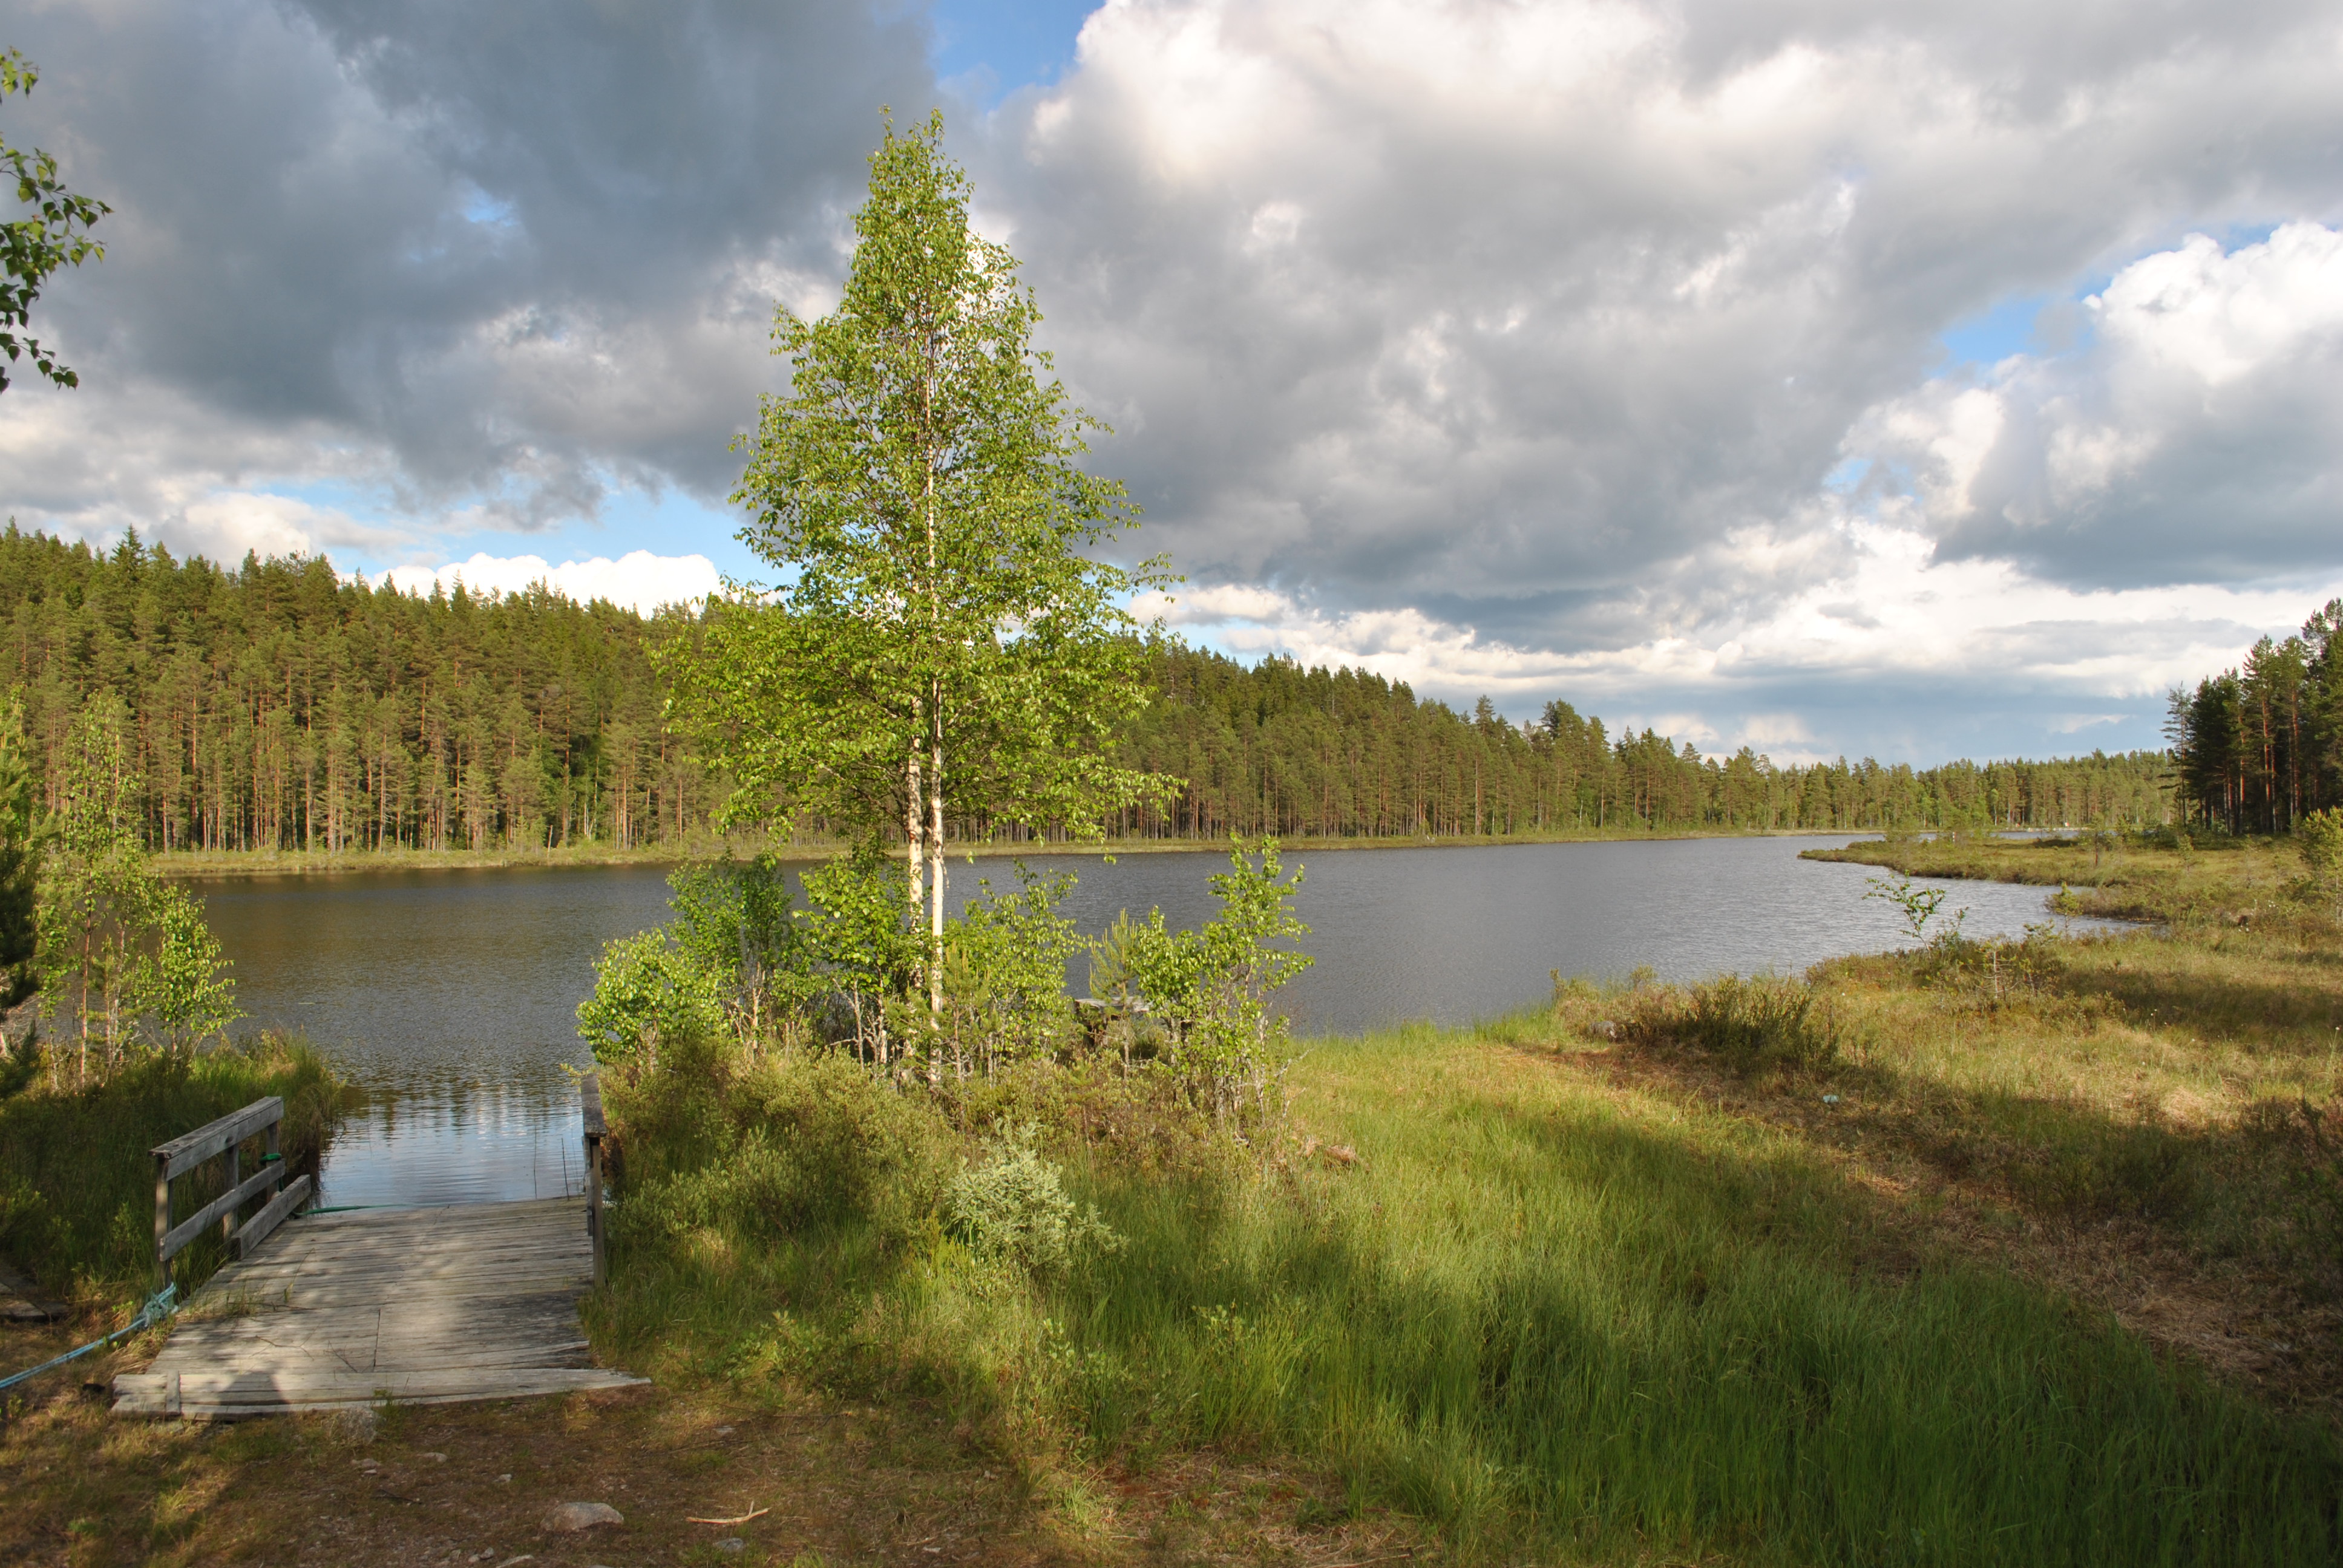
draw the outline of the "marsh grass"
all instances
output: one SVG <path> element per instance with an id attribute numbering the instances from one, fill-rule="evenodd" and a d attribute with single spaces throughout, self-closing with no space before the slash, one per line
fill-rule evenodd
<path id="1" fill-rule="evenodd" d="M 154 1254 L 154 1170 L 150 1149 L 266 1095 L 281 1095 L 287 1105 L 279 1147 L 291 1171 L 316 1172 L 347 1091 L 314 1048 L 299 1038 L 273 1034 L 192 1056 L 155 1056 L 81 1090 L 50 1091 L 40 1084 L 0 1101 L 0 1251 L 56 1292 L 107 1305 L 151 1289 Z M 174 1264 L 182 1290 L 191 1290 L 216 1271 L 226 1256 L 216 1235 L 191 1244 Z M 182 1216 L 224 1190 L 214 1167 L 182 1179 L 173 1196 Z M 260 1146 L 256 1139 L 246 1146 L 248 1173 Z"/>
<path id="2" fill-rule="evenodd" d="M 2197 839 L 2166 829 L 2147 835 L 2113 833 L 2015 840 L 1970 834 L 1946 839 L 1871 839 L 1801 852 L 1804 859 L 1884 867 L 1907 876 L 1996 880 L 2063 888 L 2062 912 L 2195 927 L 2274 922 L 2288 929 L 2333 940 L 2338 930 L 2308 885 L 2299 852 L 2289 839 L 2223 836 Z"/>
<path id="3" fill-rule="evenodd" d="M 1122 1241 L 1049 1275 L 1022 1274 L 972 1254 L 932 1219 L 936 1196 L 970 1148 L 953 1119 L 814 1061 L 699 1073 L 696 1089 L 639 1082 L 612 1097 L 628 1151 L 610 1292 L 593 1308 L 596 1334 L 611 1351 L 748 1388 L 937 1399 L 1036 1476 L 1102 1465 L 1140 1472 L 1192 1450 L 1290 1454 L 1338 1473 L 1353 1499 L 1418 1513 L 1468 1555 L 1527 1550 L 1599 1558 L 1720 1553 L 1752 1562 L 2294 1563 L 2332 1559 L 2343 1469 L 2331 1430 L 2239 1394 L 2145 1343 L 2086 1299 L 1928 1241 L 1894 1200 L 1850 1181 L 1838 1145 L 1788 1119 L 1690 1093 L 1664 1068 L 1678 1056 L 1789 1101 L 1917 1099 L 1983 1147 L 2044 1151 L 2039 1202 L 2091 1209 L 2103 1188 L 2206 1199 L 2168 1170 L 2177 1131 L 2009 1081 L 2016 1045 L 1966 1055 L 1966 1082 L 1906 1090 L 1929 1049 L 1896 1010 L 1958 1003 L 1963 1028 L 2018 1018 L 1885 971 L 1738 987 L 1669 1000 L 1592 992 L 1559 1010 L 1455 1032 L 1413 1030 L 1316 1044 L 1296 1074 L 1298 1133 L 1263 1180 L 1255 1167 L 1160 1162 L 1142 1171 L 1058 1123 L 1069 1183 Z M 833 1169 L 761 1178 L 739 1152 L 795 1143 Z M 1597 1043 L 1573 1008 L 1629 1014 L 1631 1039 Z M 1825 1013 L 1835 1046 L 1866 1030 L 1864 1060 L 1812 1047 Z M 876 1206 L 808 1195 L 876 1191 L 882 1171 L 894 1186 Z M 742 1109 L 759 1099 L 791 1108 L 779 1124 Z"/>

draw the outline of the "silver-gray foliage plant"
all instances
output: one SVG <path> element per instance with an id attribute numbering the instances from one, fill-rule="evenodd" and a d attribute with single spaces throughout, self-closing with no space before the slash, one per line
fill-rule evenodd
<path id="1" fill-rule="evenodd" d="M 988 1142 L 985 1159 L 955 1176 L 946 1193 L 944 1217 L 948 1229 L 981 1259 L 1010 1262 L 1034 1272 L 1059 1272 L 1092 1255 L 1111 1253 L 1123 1246 L 1123 1239 L 1107 1225 L 1092 1206 L 1079 1204 L 1065 1191 L 1061 1171 L 1035 1148 L 1036 1130 L 1031 1124 L 1009 1129 Z"/>

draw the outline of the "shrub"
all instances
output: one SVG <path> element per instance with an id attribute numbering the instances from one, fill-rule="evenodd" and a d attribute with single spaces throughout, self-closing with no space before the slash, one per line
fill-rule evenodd
<path id="1" fill-rule="evenodd" d="M 727 1027 L 719 979 L 662 928 L 611 940 L 596 961 L 594 990 L 577 1010 L 579 1036 L 588 1042 L 598 1062 L 610 1066 L 641 1056 L 655 1068 L 661 1042 L 709 1036 Z"/>
<path id="2" fill-rule="evenodd" d="M 1029 1124 L 1010 1130 L 990 1143 L 984 1161 L 960 1172 L 946 1191 L 944 1211 L 947 1227 L 978 1256 L 1007 1261 L 1037 1273 L 1059 1272 L 1091 1255 L 1119 1250 L 1122 1241 L 1089 1206 L 1079 1205 L 1065 1192 L 1061 1170 L 1041 1155 L 1035 1145 L 1037 1129 Z"/>
<path id="3" fill-rule="evenodd" d="M 1262 1124 L 1281 1118 L 1291 1021 L 1270 1008 L 1268 995 L 1314 961 L 1308 955 L 1271 944 L 1310 934 L 1288 902 L 1302 882 L 1301 868 L 1285 880 L 1275 840 L 1266 837 L 1252 844 L 1234 839 L 1231 871 L 1211 878 L 1223 912 L 1195 930 L 1170 931 L 1160 909 L 1122 938 L 1123 979 L 1143 998 L 1169 1037 L 1168 1062 L 1179 1081 L 1222 1122 L 1235 1121 L 1241 1134 L 1248 1111 Z"/>
<path id="4" fill-rule="evenodd" d="M 910 1234 L 935 1205 L 948 1163 L 950 1133 L 930 1101 L 899 1095 L 840 1050 L 789 1048 L 751 1060 L 720 1034 L 701 1034 L 669 1042 L 657 1067 L 605 1080 L 625 1162 L 620 1231 L 641 1237 L 677 1236 L 700 1228 L 750 1241 L 862 1222 L 894 1239 Z"/>
<path id="5" fill-rule="evenodd" d="M 1922 979 L 1929 984 L 1975 990 L 1991 1006 L 2049 990 L 2067 970 L 2056 931 L 2047 922 L 2027 925 L 2024 938 L 2016 941 L 1999 936 L 1980 940 L 1966 939 L 1956 928 L 1933 938 L 1919 958 Z"/>
<path id="6" fill-rule="evenodd" d="M 1713 1052 L 1742 1070 L 1775 1066 L 1817 1066 L 1837 1059 L 1848 1030 L 1833 999 L 1800 980 L 1766 975 L 1747 978 L 1726 975 L 1686 988 L 1638 984 L 1614 999 L 1615 1020 L 1602 1020 L 1595 1032 L 1641 1044 L 1677 1043 Z M 1582 1010 L 1584 1004 L 1574 997 L 1569 1004 Z"/>
<path id="7" fill-rule="evenodd" d="M 1682 1032 L 1693 1043 L 1744 1066 L 1779 1064 L 1810 1066 L 1831 1060 L 1838 1055 L 1840 1031 L 1835 1012 L 1825 999 L 1801 981 L 1768 976 L 1747 979 L 1728 975 L 1693 987 Z"/>
<path id="8" fill-rule="evenodd" d="M 2296 838 L 2311 890 L 2331 909 L 2338 920 L 2343 920 L 2343 809 L 2328 808 L 2305 816 L 2297 828 Z"/>
<path id="9" fill-rule="evenodd" d="M 947 1018 L 956 1077 L 966 1078 L 971 1056 L 989 1078 L 1003 1063 L 1046 1057 L 1073 1035 L 1073 1010 L 1064 992 L 1066 961 L 1083 946 L 1071 920 L 1056 911 L 1075 882 L 1071 872 L 1045 877 L 1031 872 L 1020 861 L 1015 868 L 1019 884 L 1015 891 L 996 892 L 988 879 L 947 938 L 944 990 L 950 1000 Z"/>

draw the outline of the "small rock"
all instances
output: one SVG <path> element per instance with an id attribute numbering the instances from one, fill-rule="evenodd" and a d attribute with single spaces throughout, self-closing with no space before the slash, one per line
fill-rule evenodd
<path id="1" fill-rule="evenodd" d="M 509 1483 L 512 1479 L 511 1473 L 503 1473 L 495 1478 L 499 1484 Z"/>
<path id="2" fill-rule="evenodd" d="M 372 1407 L 351 1407 L 337 1411 L 331 1421 L 335 1435 L 344 1441 L 360 1444 L 372 1443 L 377 1438 L 379 1424 L 377 1412 Z"/>
<path id="3" fill-rule="evenodd" d="M 737 1555 L 745 1553 L 748 1544 L 743 1538 L 730 1537 L 716 1542 L 713 1548 L 716 1552 L 729 1555 Z"/>
<path id="4" fill-rule="evenodd" d="M 623 1517 L 615 1508 L 602 1503 L 571 1502 L 559 1504 L 549 1510 L 543 1523 L 548 1530 L 559 1533 L 576 1533 L 600 1526 L 623 1524 Z"/>
<path id="5" fill-rule="evenodd" d="M 425 1452 L 420 1453 L 417 1457 L 424 1461 L 435 1463 L 446 1463 L 448 1456 L 443 1452 Z"/>

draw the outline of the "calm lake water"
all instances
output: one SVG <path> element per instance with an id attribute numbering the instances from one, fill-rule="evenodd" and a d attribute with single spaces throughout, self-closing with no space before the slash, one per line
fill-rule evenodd
<path id="1" fill-rule="evenodd" d="M 577 1091 L 562 1065 L 588 1060 L 573 1020 L 602 943 L 667 918 L 663 869 L 614 867 L 552 869 L 448 870 L 214 881 L 196 885 L 234 968 L 247 1025 L 297 1028 L 326 1048 L 369 1093 L 369 1107 L 338 1136 L 326 1166 L 324 1203 L 405 1205 L 548 1196 L 577 1190 L 580 1180 Z M 1825 958 L 1897 945 L 1896 912 L 1864 897 L 1869 868 L 1802 861 L 1798 851 L 1841 837 L 1325 851 L 1297 857 L 1308 872 L 1297 902 L 1317 964 L 1280 994 L 1302 1032 L 1350 1032 L 1411 1019 L 1458 1024 L 1532 1005 L 1550 994 L 1550 972 L 1617 978 L 1645 963 L 1671 980 L 1769 970 L 1789 973 Z M 1121 857 L 1032 857 L 1031 867 L 1078 872 L 1068 912 L 1093 934 L 1124 909 L 1192 925 L 1215 912 L 1207 880 L 1227 856 L 1202 851 Z M 1970 934 L 2012 933 L 2046 917 L 2046 890 L 2005 883 L 1950 882 L 1946 913 L 1966 905 Z M 952 866 L 954 902 L 974 894 L 980 878 L 1014 880 L 1006 859 Z"/>

